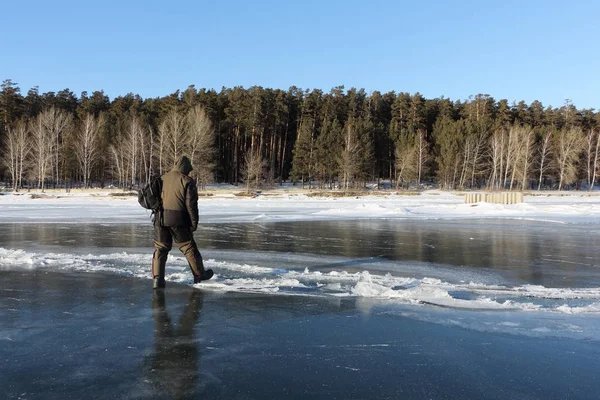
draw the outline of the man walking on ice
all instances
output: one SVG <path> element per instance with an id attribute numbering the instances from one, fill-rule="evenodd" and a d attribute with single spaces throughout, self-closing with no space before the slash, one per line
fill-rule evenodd
<path id="1" fill-rule="evenodd" d="M 210 269 L 205 271 L 202 258 L 193 237 L 193 232 L 197 230 L 198 220 L 198 195 L 196 183 L 188 174 L 193 170 L 190 159 L 185 156 L 181 156 L 176 161 L 172 170 L 162 176 L 162 210 L 158 212 L 154 221 L 154 245 L 155 249 L 152 262 L 153 289 L 165 289 L 165 267 L 168 254 L 172 247 L 173 241 L 185 256 L 194 277 L 195 284 L 211 278 L 214 272 Z"/>

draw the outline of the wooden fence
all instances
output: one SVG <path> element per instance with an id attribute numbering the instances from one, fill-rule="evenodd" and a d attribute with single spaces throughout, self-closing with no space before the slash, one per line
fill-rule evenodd
<path id="1" fill-rule="evenodd" d="M 482 202 L 502 204 L 517 204 L 523 202 L 523 192 L 492 192 L 490 193 L 469 193 L 465 194 L 465 203 L 475 203 Z"/>

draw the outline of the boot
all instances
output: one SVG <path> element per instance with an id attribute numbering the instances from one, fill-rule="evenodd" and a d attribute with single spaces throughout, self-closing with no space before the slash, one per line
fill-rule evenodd
<path id="1" fill-rule="evenodd" d="M 168 255 L 169 249 L 167 248 L 158 246 L 156 241 L 155 244 L 155 250 L 153 255 L 152 264 L 153 288 L 156 289 L 165 289 L 165 277 L 166 260 Z"/>
<path id="2" fill-rule="evenodd" d="M 212 269 L 207 269 L 200 275 L 194 275 L 194 284 L 201 283 L 199 282 L 204 281 L 208 280 L 212 278 L 214 274 Z"/>
<path id="3" fill-rule="evenodd" d="M 166 285 L 165 279 L 157 277 L 153 279 L 153 289 L 165 289 Z"/>

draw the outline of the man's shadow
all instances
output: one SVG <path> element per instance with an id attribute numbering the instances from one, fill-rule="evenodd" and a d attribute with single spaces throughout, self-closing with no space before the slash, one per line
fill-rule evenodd
<path id="1" fill-rule="evenodd" d="M 197 342 L 194 336 L 194 328 L 199 319 L 203 301 L 203 293 L 198 290 L 192 290 L 179 321 L 178 325 L 174 326 L 166 308 L 165 293 L 162 289 L 153 292 L 152 309 L 155 326 L 154 331 L 155 335 L 154 350 L 150 360 L 150 377 L 153 388 L 154 394 L 167 394 L 173 398 L 189 398 L 194 394 L 198 380 L 200 359 Z"/>

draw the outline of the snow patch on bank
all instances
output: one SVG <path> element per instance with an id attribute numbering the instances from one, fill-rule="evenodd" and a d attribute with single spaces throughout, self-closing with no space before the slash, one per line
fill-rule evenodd
<path id="1" fill-rule="evenodd" d="M 199 198 L 200 218 L 205 223 L 225 222 L 342 220 L 355 219 L 454 219 L 495 218 L 586 223 L 600 223 L 600 196 L 590 196 L 581 193 L 567 196 L 525 196 L 525 203 L 509 205 L 483 203 L 465 204 L 463 194 L 451 192 L 432 191 L 410 196 L 397 195 L 363 196 L 335 198 L 319 197 L 309 197 L 303 194 L 285 193 L 254 198 L 233 196 L 225 193 Z M 38 223 L 148 223 L 151 214 L 139 206 L 134 196 L 110 196 L 105 192 L 93 193 L 59 193 L 47 197 L 35 198 L 31 194 L 17 193 L 0 196 L 0 222 Z"/>

